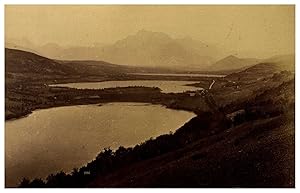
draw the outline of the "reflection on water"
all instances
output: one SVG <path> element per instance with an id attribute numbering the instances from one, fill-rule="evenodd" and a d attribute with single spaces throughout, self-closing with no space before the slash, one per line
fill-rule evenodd
<path id="1" fill-rule="evenodd" d="M 67 172 L 76 167 L 80 167 L 93 159 L 105 147 L 117 148 L 121 145 L 126 147 L 133 146 L 150 138 L 173 131 L 177 129 L 194 116 L 194 114 L 186 111 L 179 111 L 165 108 L 159 105 L 153 105 L 138 103 L 111 103 L 100 106 L 96 105 L 89 105 L 62 107 L 40 110 L 34 112 L 27 117 L 11 121 L 6 121 L 5 126 L 5 148 L 6 186 L 12 186 L 19 182 L 20 179 L 25 176 L 29 178 L 42 177 L 42 178 L 51 173 L 58 172 L 62 170 Z"/>
<path id="2" fill-rule="evenodd" d="M 50 85 L 51 86 L 58 86 L 74 88 L 81 89 L 101 89 L 108 88 L 123 87 L 136 86 L 153 87 L 157 87 L 161 89 L 161 92 L 166 93 L 179 93 L 187 91 L 193 91 L 201 89 L 196 87 L 190 86 L 185 86 L 188 84 L 192 84 L 197 83 L 199 82 L 191 81 L 169 81 L 149 80 L 134 80 L 132 81 L 114 81 L 94 82 L 73 83 L 62 84 Z"/>

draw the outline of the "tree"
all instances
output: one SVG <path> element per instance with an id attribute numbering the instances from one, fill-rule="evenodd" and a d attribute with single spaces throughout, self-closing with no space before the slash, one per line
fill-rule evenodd
<path id="1" fill-rule="evenodd" d="M 39 178 L 40 179 L 35 179 L 30 183 L 29 187 L 39 188 L 43 188 L 46 187 L 44 181 L 43 180 Z"/>
<path id="2" fill-rule="evenodd" d="M 20 187 L 24 188 L 29 187 L 30 181 L 29 179 L 25 178 L 23 178 L 19 186 Z"/>

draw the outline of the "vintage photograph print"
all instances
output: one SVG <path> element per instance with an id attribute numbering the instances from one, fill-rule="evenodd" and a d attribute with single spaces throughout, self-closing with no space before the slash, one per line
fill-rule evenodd
<path id="1" fill-rule="evenodd" d="M 64 5 L 6 5 L 5 10 L 5 155 L 5 188 L 12 188 L 236 188 L 295 188 L 295 5 Z"/>

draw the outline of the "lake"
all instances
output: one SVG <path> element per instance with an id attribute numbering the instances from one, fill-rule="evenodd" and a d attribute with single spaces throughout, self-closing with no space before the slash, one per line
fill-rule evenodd
<path id="1" fill-rule="evenodd" d="M 110 103 L 101 105 L 83 105 L 77 106 L 59 107 L 34 111 L 33 113 L 26 117 L 5 122 L 5 157 L 6 179 L 6 187 L 15 186 L 23 177 L 32 178 L 38 177 L 43 178 L 49 174 L 58 172 L 62 170 L 68 172 L 75 168 L 79 168 L 87 163 L 96 157 L 98 153 L 106 147 L 110 147 L 116 149 L 120 146 L 128 147 L 143 142 L 151 137 L 156 137 L 162 134 L 166 134 L 179 128 L 196 115 L 190 112 L 168 109 L 160 105 L 156 105 L 140 103 Z"/>
<path id="2" fill-rule="evenodd" d="M 187 73 L 130 73 L 128 74 L 136 75 L 153 76 L 172 76 L 189 77 L 212 77 L 221 78 L 226 76 L 227 75 L 217 74 L 201 74 L 193 73 L 195 74 L 191 73 L 189 74 Z"/>
<path id="3" fill-rule="evenodd" d="M 103 89 L 107 88 L 124 87 L 136 86 L 153 87 L 157 87 L 161 89 L 161 92 L 166 93 L 179 93 L 187 91 L 192 91 L 201 90 L 201 88 L 199 88 L 191 86 L 187 86 L 187 84 L 191 84 L 198 83 L 197 81 L 173 81 L 147 80 L 134 80 L 130 81 L 115 81 L 93 82 L 87 82 L 75 83 L 57 84 L 49 85 L 52 86 L 67 87 L 71 88 L 84 89 Z"/>

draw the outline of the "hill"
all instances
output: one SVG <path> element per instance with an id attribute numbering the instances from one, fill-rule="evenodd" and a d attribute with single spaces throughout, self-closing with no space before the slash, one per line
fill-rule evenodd
<path id="1" fill-rule="evenodd" d="M 58 60 L 50 59 L 34 53 L 27 51 L 19 50 L 15 49 L 5 48 L 5 63 L 6 67 L 5 69 L 7 74 L 15 73 L 24 74 L 35 74 L 36 76 L 53 75 L 73 76 L 74 75 L 87 75 L 85 76 L 94 75 L 108 75 L 112 76 L 120 74 L 128 73 L 141 72 L 155 72 L 155 70 L 164 71 L 164 69 L 139 68 L 121 65 L 114 64 L 107 62 L 102 61 L 84 60 Z"/>
<path id="2" fill-rule="evenodd" d="M 53 59 L 62 60 L 100 60 L 99 55 L 104 44 L 98 43 L 88 46 L 61 46 L 55 43 L 49 43 L 42 45 L 36 45 L 29 41 L 30 40 L 24 39 L 19 40 L 17 39 L 7 39 L 5 42 L 5 47 L 7 48 L 21 50 L 34 53 L 39 55 Z"/>
<path id="3" fill-rule="evenodd" d="M 62 81 L 66 79 L 72 80 L 73 82 L 80 81 L 85 81 L 91 76 L 95 81 L 99 81 L 107 79 L 116 80 L 122 78 L 129 77 L 131 73 L 176 73 L 177 71 L 169 69 L 159 68 L 141 67 L 137 67 L 113 64 L 108 62 L 101 61 L 85 60 L 56 60 L 45 57 L 28 51 L 6 48 L 5 49 L 5 65 L 6 79 L 8 83 L 12 81 L 28 79 L 35 79 L 52 80 Z"/>
<path id="4" fill-rule="evenodd" d="M 268 58 L 269 59 L 264 60 L 265 63 L 272 63 L 276 65 L 278 69 L 283 70 L 288 70 L 294 72 L 295 72 L 295 56 L 294 54 L 290 54 L 288 55 L 279 55 Z"/>
<path id="5" fill-rule="evenodd" d="M 90 77 L 94 77 L 100 80 L 112 78 L 116 78 L 123 75 L 127 72 L 131 72 L 131 68 L 130 68 L 101 61 L 62 61 L 50 59 L 30 52 L 19 50 L 5 48 L 5 63 L 6 83 L 9 84 L 12 82 L 30 80 L 31 83 L 34 80 L 39 80 L 43 83 L 48 80 L 48 81 L 63 80 L 82 81 Z M 133 72 L 136 69 L 132 69 Z"/>
<path id="6" fill-rule="evenodd" d="M 290 73 L 294 73 L 295 71 L 295 62 L 294 55 L 286 55 L 282 56 L 275 56 L 264 60 L 260 63 L 259 63 L 241 71 L 234 73 L 231 74 L 225 77 L 235 80 L 248 81 L 258 80 L 271 76 L 275 73 L 279 73 L 282 71 L 289 71 Z"/>
<path id="7" fill-rule="evenodd" d="M 253 58 L 239 58 L 235 56 L 231 55 L 222 59 L 211 65 L 210 64 L 209 70 L 214 71 L 228 71 L 239 70 L 244 69 L 260 62 L 261 60 Z"/>
<path id="8" fill-rule="evenodd" d="M 75 69 L 71 67 L 64 65 L 62 65 L 52 60 L 38 55 L 33 53 L 19 50 L 11 49 L 7 49 L 6 47 L 5 52 L 5 67 L 6 73 L 33 73 L 42 75 L 45 74 L 55 74 L 59 75 L 72 74 L 76 73 Z"/>

